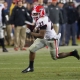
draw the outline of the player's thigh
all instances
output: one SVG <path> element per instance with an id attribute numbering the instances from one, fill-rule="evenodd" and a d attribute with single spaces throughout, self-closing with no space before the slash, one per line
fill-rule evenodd
<path id="1" fill-rule="evenodd" d="M 37 38 L 34 42 L 29 48 L 29 49 L 31 52 L 35 52 L 40 49 L 46 46 L 44 45 L 46 44 L 44 44 L 42 39 Z"/>

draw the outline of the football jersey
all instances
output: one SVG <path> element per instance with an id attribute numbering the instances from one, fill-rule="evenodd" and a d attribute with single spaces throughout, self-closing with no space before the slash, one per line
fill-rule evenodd
<path id="1" fill-rule="evenodd" d="M 39 28 L 41 29 L 39 30 L 44 29 L 46 29 L 45 36 L 44 34 L 44 39 L 50 39 L 55 38 L 56 34 L 57 35 L 55 31 L 52 27 L 52 23 L 47 16 L 46 16 L 39 18 L 36 23 L 36 27 Z"/>

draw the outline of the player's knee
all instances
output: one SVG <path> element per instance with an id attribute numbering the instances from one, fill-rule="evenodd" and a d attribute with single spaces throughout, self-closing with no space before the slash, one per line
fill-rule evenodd
<path id="1" fill-rule="evenodd" d="M 53 56 L 51 56 L 53 60 L 57 60 L 57 57 Z"/>
<path id="2" fill-rule="evenodd" d="M 29 51 L 33 53 L 36 52 L 34 50 L 30 48 Z"/>
<path id="3" fill-rule="evenodd" d="M 29 48 L 29 51 L 34 53 L 35 52 L 37 51 L 37 46 L 33 46 Z"/>
<path id="4" fill-rule="evenodd" d="M 50 51 L 51 57 L 53 60 L 57 60 L 57 57 L 55 52 L 54 51 Z"/>

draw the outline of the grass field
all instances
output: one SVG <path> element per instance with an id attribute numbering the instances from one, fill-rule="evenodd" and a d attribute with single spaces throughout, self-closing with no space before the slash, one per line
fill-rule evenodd
<path id="1" fill-rule="evenodd" d="M 0 80 L 80 80 L 80 60 L 77 60 L 77 59 L 73 57 L 69 57 L 64 59 L 56 60 L 56 61 L 51 59 L 51 57 L 49 53 L 49 52 L 50 51 L 45 48 L 38 51 L 37 52 L 34 65 L 35 65 L 34 70 L 34 72 L 32 72 L 24 74 L 20 72 L 28 66 L 29 59 L 28 61 L 28 58 L 29 54 L 28 50 L 26 51 L 17 51 L 17 52 L 12 49 L 14 48 L 8 48 L 9 52 L 7 53 L 5 53 L 1 52 L 1 48 L 0 51 Z M 60 47 L 60 52 L 65 52 L 63 51 L 67 52 L 72 50 L 77 49 L 80 55 L 80 46 L 74 46 L 76 47 L 69 46 L 67 47 Z"/>

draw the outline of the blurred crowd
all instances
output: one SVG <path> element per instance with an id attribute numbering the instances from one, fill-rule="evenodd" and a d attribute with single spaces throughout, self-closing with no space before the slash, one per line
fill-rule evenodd
<path id="1" fill-rule="evenodd" d="M 20 11 L 20 13 L 16 13 L 16 10 L 20 10 L 17 6 L 24 6 L 24 7 L 20 8 L 24 11 L 26 7 L 28 13 L 30 14 L 30 18 L 31 18 L 32 12 L 33 7 L 37 5 L 41 5 L 44 6 L 44 7 L 46 11 L 46 15 L 48 15 L 48 16 L 52 22 L 53 24 L 54 30 L 55 28 L 56 33 L 59 33 L 60 31 L 61 35 L 60 44 L 58 45 L 63 46 L 68 46 L 69 44 L 70 38 L 72 42 L 72 46 L 77 46 L 78 44 L 76 42 L 77 39 L 80 39 L 80 4 L 76 6 L 75 5 L 74 1 L 72 0 L 64 1 L 66 0 L 61 0 L 57 1 L 59 0 L 12 0 L 11 6 L 10 4 L 8 4 L 7 0 L 6 0 L 2 3 L 0 3 L 0 5 L 3 4 L 4 8 L 3 6 L 2 13 L 3 13 L 2 16 L 3 17 L 2 21 L 4 25 L 4 43 L 5 43 L 4 45 L 14 46 L 14 48 L 17 52 L 19 46 L 20 48 L 20 50 L 26 50 L 25 46 L 29 46 L 31 42 L 31 45 L 35 39 L 35 38 L 28 33 L 31 31 L 33 31 L 34 27 L 35 26 L 31 26 L 26 24 L 26 27 L 24 26 L 25 24 L 22 23 L 21 19 L 24 19 L 21 13 Z M 29 22 L 32 22 L 32 20 L 27 17 L 29 16 L 23 16 L 26 17 Z M 17 29 L 13 23 L 15 22 L 16 26 L 18 26 L 18 28 Z M 21 34 L 20 38 L 19 37 L 18 39 L 19 35 L 17 32 L 21 33 L 20 36 Z M 16 18 L 17 21 L 15 21 L 14 17 L 15 18 Z M 23 28 L 19 27 L 20 26 L 23 26 Z M 18 20 L 17 19 L 17 17 L 19 17 Z M 4 52 L 8 52 L 6 51 L 4 50 Z M 21 41 L 20 43 L 19 38 Z M 22 2 L 20 3 L 19 1 L 20 1 Z M 10 7 L 7 6 L 10 5 Z M 17 8 L 15 9 L 14 9 L 15 7 Z M 20 4 L 22 3 L 22 5 Z M 16 35 L 16 39 L 15 37 Z M 18 22 L 18 25 L 17 24 Z"/>

